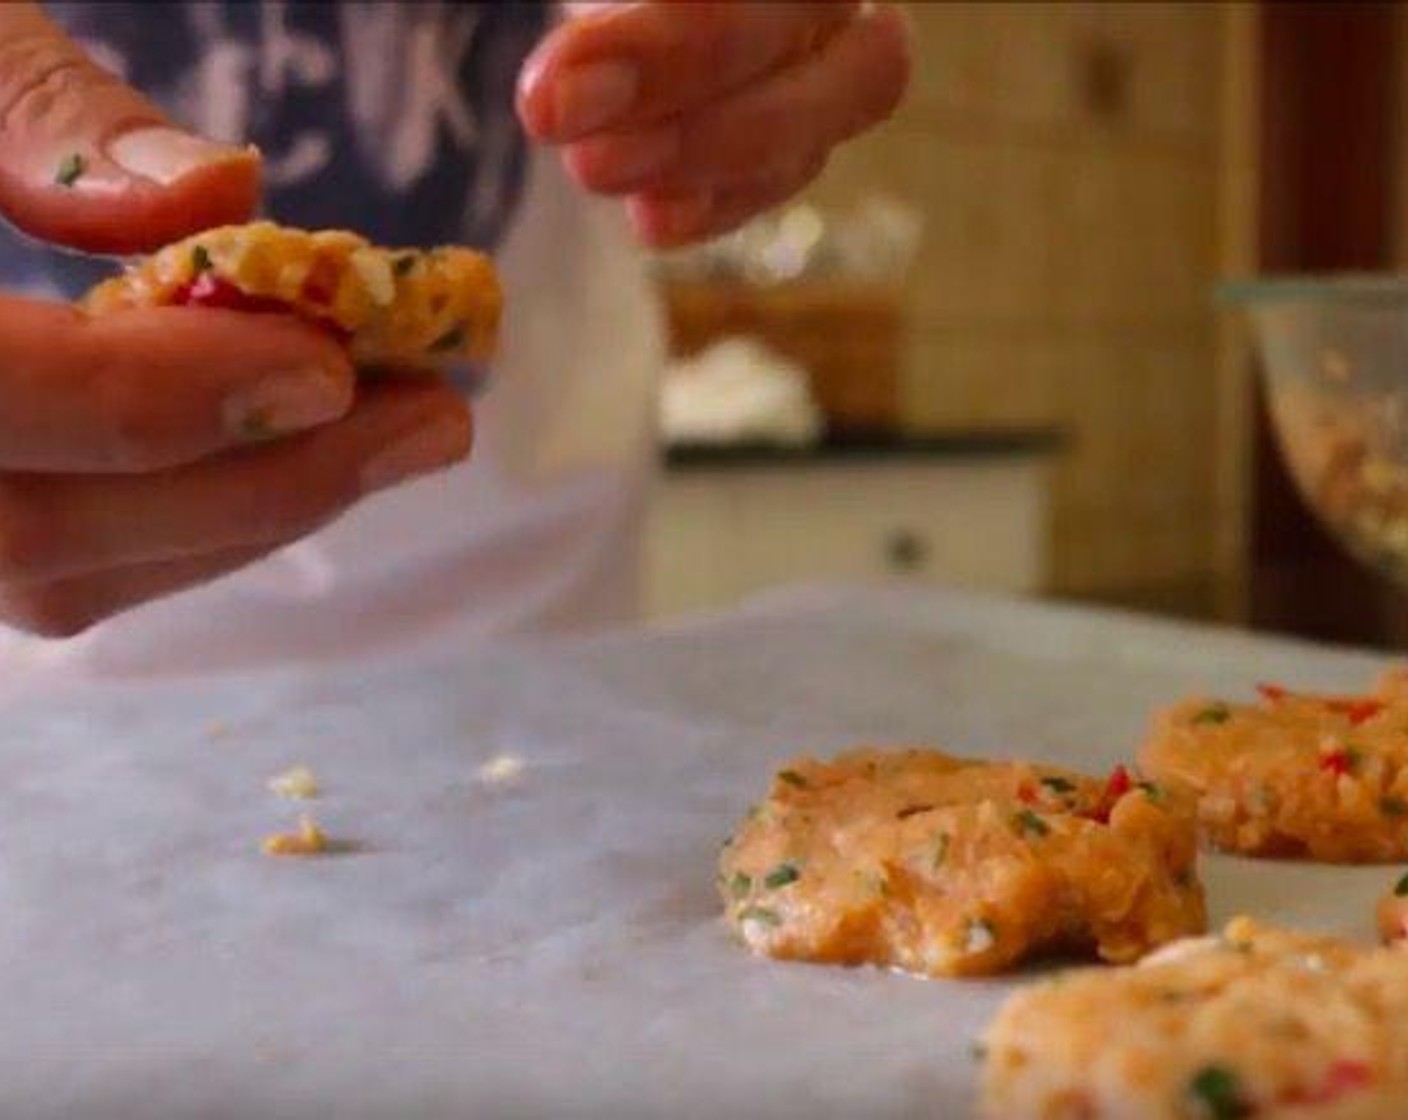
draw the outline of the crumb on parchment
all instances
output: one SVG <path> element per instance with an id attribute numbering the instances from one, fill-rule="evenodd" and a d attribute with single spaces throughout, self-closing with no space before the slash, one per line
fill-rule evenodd
<path id="1" fill-rule="evenodd" d="M 520 778 L 525 768 L 523 760 L 518 756 L 507 754 L 501 754 L 494 757 L 479 767 L 477 774 L 478 780 L 485 785 L 492 786 L 506 785 Z"/>
<path id="2" fill-rule="evenodd" d="M 280 833 L 266 837 L 261 846 L 263 853 L 269 856 L 307 857 L 322 854 L 329 850 L 329 841 L 310 816 L 306 814 L 300 818 L 298 831 L 294 833 Z"/>
<path id="3" fill-rule="evenodd" d="M 270 779 L 267 787 L 278 796 L 293 800 L 305 800 L 317 797 L 320 791 L 316 777 L 309 767 L 300 764 L 292 767 Z"/>

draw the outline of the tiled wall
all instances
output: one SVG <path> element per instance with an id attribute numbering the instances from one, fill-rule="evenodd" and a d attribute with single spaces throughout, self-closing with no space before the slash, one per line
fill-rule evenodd
<path id="1" fill-rule="evenodd" d="M 919 3 L 910 5 L 918 40 L 914 95 L 890 127 L 839 152 L 817 195 L 840 204 L 876 185 L 923 207 L 926 241 L 912 284 L 913 336 L 904 397 L 907 421 L 919 428 L 1052 422 L 1067 426 L 1075 442 L 1056 477 L 1053 589 L 1062 593 L 1195 609 L 1212 600 L 1215 549 L 1216 337 L 1209 296 L 1218 261 L 1219 143 L 1225 10 L 1214 4 Z"/>

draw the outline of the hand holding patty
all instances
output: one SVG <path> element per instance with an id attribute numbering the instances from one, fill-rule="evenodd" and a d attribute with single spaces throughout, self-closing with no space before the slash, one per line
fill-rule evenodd
<path id="1" fill-rule="evenodd" d="M 0 212 L 21 229 L 38 238 L 89 252 L 128 253 L 145 251 L 207 226 L 244 220 L 254 209 L 260 193 L 260 162 L 256 150 L 218 144 L 174 126 L 152 102 L 98 66 L 31 2 L 0 4 Z"/>
<path id="2" fill-rule="evenodd" d="M 0 298 L 0 619 L 46 635 L 69 635 L 139 602 L 215 578 L 320 527 L 369 492 L 463 458 L 471 441 L 469 415 L 457 392 L 433 382 L 380 384 L 362 393 L 353 409 L 353 373 L 344 349 L 324 333 L 289 317 L 155 307 L 93 320 L 68 307 Z"/>
<path id="3" fill-rule="evenodd" d="M 470 447 L 470 416 L 461 396 L 434 383 L 384 383 L 356 395 L 349 349 L 327 331 L 296 317 L 144 305 L 97 318 L 65 305 L 0 296 L 0 621 L 47 635 L 70 635 L 120 610 L 233 570 L 325 524 L 370 491 L 461 459 Z M 258 153 L 219 145 L 176 128 L 146 99 L 91 63 L 32 3 L 0 4 L 0 213 L 31 235 L 83 250 L 129 253 L 150 250 L 212 225 L 247 221 L 258 197 Z"/>

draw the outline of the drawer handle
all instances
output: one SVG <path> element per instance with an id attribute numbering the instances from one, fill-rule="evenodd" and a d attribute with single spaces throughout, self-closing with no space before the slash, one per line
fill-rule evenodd
<path id="1" fill-rule="evenodd" d="M 924 567 L 930 555 L 927 541 L 919 534 L 907 528 L 891 531 L 886 540 L 885 547 L 886 558 L 891 569 L 897 572 L 912 572 Z"/>

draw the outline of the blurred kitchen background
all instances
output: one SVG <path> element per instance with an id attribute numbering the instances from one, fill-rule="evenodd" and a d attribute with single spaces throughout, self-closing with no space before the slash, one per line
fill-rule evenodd
<path id="1" fill-rule="evenodd" d="M 912 3 L 917 47 L 912 95 L 890 126 L 844 149 L 802 204 L 708 250 L 660 260 L 676 355 L 661 406 L 666 448 L 647 539 L 652 614 L 716 606 L 779 583 L 830 577 L 922 579 L 1108 604 L 1344 640 L 1399 644 L 1408 634 L 1402 599 L 1344 557 L 1317 528 L 1291 489 L 1265 428 L 1244 327 L 1213 302 L 1218 279 L 1267 272 L 1393 267 L 1402 258 L 1408 201 L 1398 139 L 1408 122 L 1402 81 L 1407 8 L 1395 4 L 1201 3 Z"/>

